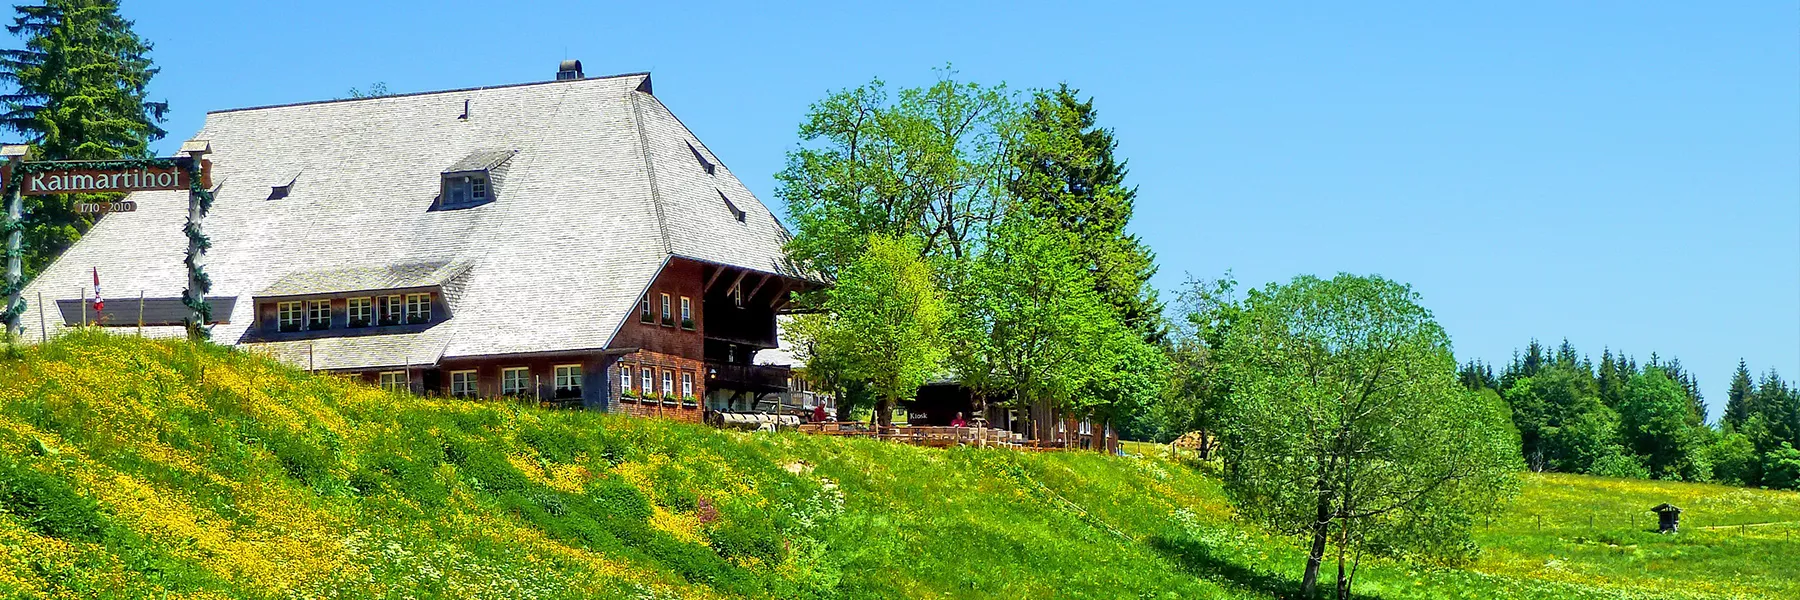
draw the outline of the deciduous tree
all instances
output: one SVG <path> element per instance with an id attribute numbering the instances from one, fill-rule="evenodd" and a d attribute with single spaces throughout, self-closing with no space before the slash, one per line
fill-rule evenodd
<path id="1" fill-rule="evenodd" d="M 1381 278 L 1341 275 L 1328 281 L 1307 276 L 1249 293 L 1243 315 L 1227 335 L 1222 354 L 1230 372 L 1232 390 L 1225 450 L 1227 490 L 1241 513 L 1278 530 L 1303 536 L 1311 542 L 1301 590 L 1308 596 L 1315 594 L 1319 569 L 1328 545 L 1338 548 L 1339 598 L 1347 597 L 1351 581 L 1344 554 L 1352 549 L 1465 558 L 1473 551 L 1469 524 L 1474 511 L 1489 509 L 1513 490 L 1519 465 L 1518 440 L 1502 406 L 1458 386 L 1448 338 L 1408 287 Z"/>
<path id="2" fill-rule="evenodd" d="M 919 243 L 911 238 L 895 238 L 877 234 L 870 236 L 863 253 L 842 271 L 836 285 L 828 291 L 825 320 L 816 336 L 821 347 L 818 353 L 830 356 L 836 370 L 850 377 L 867 382 L 877 399 L 875 410 L 879 424 L 888 426 L 896 401 L 913 396 L 920 385 L 939 372 L 946 354 L 941 334 L 947 307 L 927 264 L 919 255 Z"/>

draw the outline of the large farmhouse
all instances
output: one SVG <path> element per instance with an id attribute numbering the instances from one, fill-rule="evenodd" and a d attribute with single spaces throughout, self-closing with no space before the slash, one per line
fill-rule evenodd
<path id="1" fill-rule="evenodd" d="M 212 339 L 268 353 L 299 367 L 356 375 L 385 386 L 446 395 L 559 399 L 597 409 L 698 419 L 704 408 L 786 391 L 791 376 L 785 368 L 755 365 L 756 352 L 777 347 L 776 319 L 794 292 L 820 285 L 784 257 L 785 229 L 720 160 L 653 95 L 649 73 L 585 78 L 577 61 L 565 61 L 556 81 L 210 112 L 197 138 L 210 142 L 216 200 L 204 226 L 213 243 L 207 259 L 215 316 Z M 143 329 L 147 335 L 181 336 L 187 194 L 176 190 L 131 193 L 136 211 L 109 214 L 26 289 L 25 334 L 33 339 L 84 324 Z M 103 282 L 104 307 L 92 308 L 94 269 Z"/>

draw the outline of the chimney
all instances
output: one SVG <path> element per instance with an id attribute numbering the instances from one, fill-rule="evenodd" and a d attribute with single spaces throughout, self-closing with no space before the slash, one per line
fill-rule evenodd
<path id="1" fill-rule="evenodd" d="M 568 59 L 561 62 L 555 79 L 559 81 L 566 80 L 579 80 L 584 78 L 581 62 L 574 59 Z"/>

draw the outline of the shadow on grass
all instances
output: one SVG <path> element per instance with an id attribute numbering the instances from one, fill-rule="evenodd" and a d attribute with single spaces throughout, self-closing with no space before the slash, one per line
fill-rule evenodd
<path id="1" fill-rule="evenodd" d="M 1241 565 L 1224 556 L 1220 556 L 1204 543 L 1191 539 L 1176 539 L 1156 535 L 1149 540 L 1149 545 L 1157 551 L 1177 562 L 1183 570 L 1198 577 L 1224 585 L 1283 599 L 1302 599 L 1300 581 L 1249 566 Z M 1335 569 L 1322 569 L 1320 575 L 1319 598 L 1335 597 Z M 1381 597 L 1352 591 L 1352 600 L 1381 600 Z"/>

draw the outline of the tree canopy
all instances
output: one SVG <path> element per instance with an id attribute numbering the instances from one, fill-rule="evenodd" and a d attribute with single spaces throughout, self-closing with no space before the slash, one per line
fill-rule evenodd
<path id="1" fill-rule="evenodd" d="M 1225 486 L 1242 514 L 1278 530 L 1306 537 L 1312 543 L 1302 585 L 1305 596 L 1316 591 L 1318 571 L 1328 545 L 1338 548 L 1339 598 L 1347 596 L 1351 581 L 1345 562 L 1346 551 L 1423 555 L 1453 561 L 1473 553 L 1468 516 L 1513 491 L 1519 463 L 1517 434 L 1509 427 L 1503 405 L 1458 387 L 1448 338 L 1408 287 L 1381 278 L 1340 275 L 1328 281 L 1306 276 L 1251 292 L 1220 350 L 1231 380 L 1231 397 L 1226 419 Z"/>

